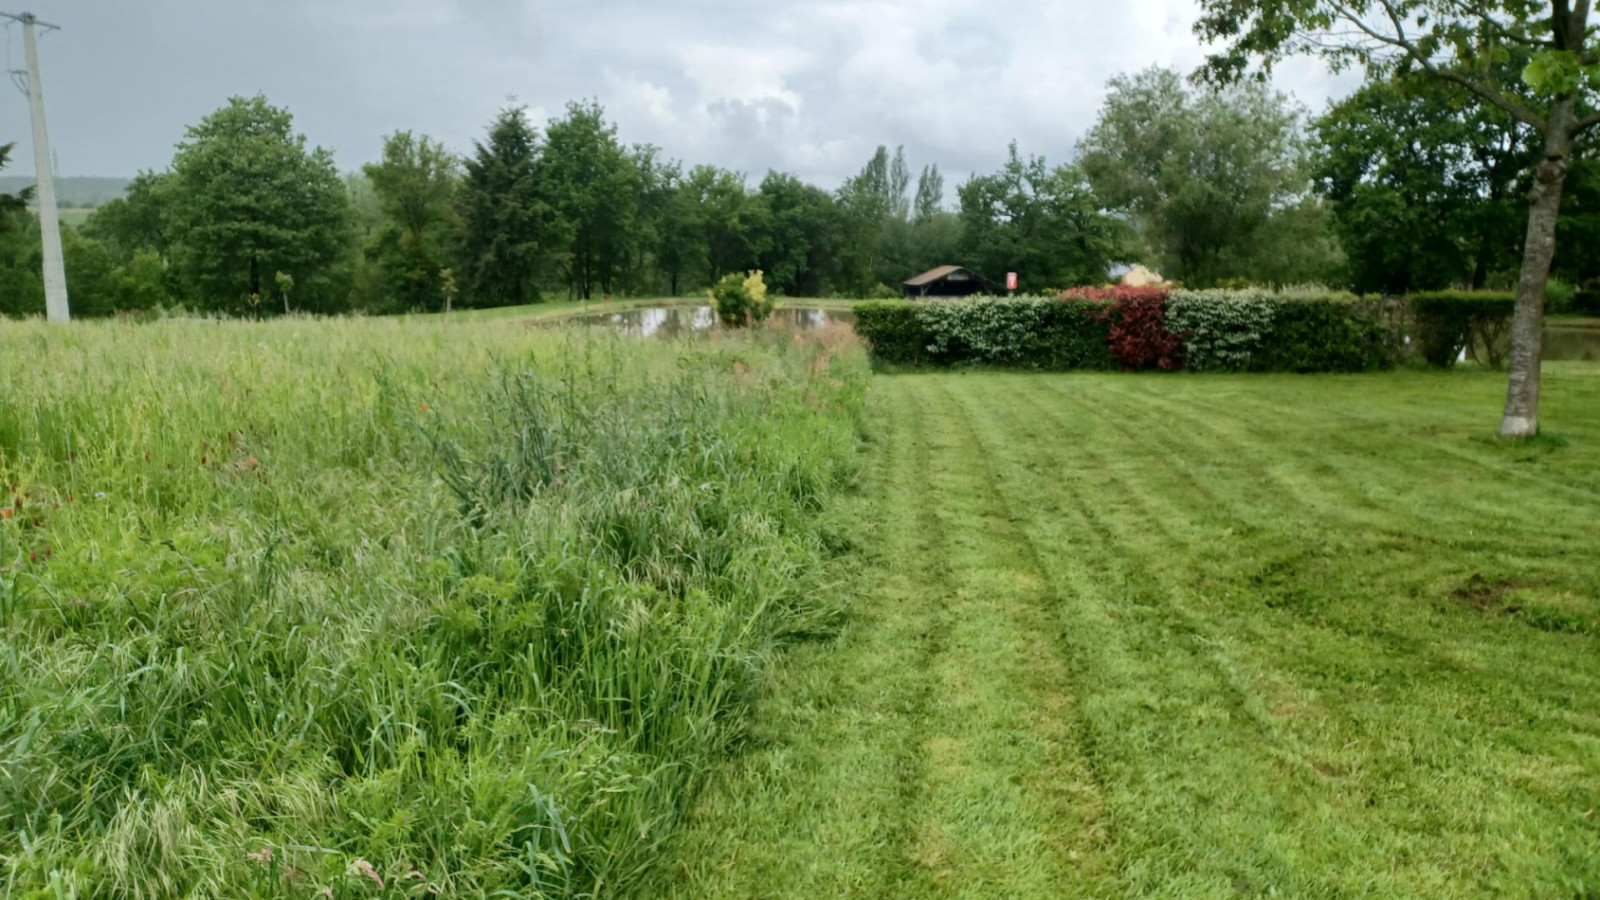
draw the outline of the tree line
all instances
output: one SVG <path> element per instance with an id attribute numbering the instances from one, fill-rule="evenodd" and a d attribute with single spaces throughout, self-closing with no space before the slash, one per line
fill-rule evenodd
<path id="1" fill-rule="evenodd" d="M 576 102 L 540 129 L 521 106 L 502 110 L 462 158 L 429 136 L 400 131 L 385 138 L 381 159 L 341 176 L 327 150 L 308 146 L 289 113 L 260 97 L 236 98 L 189 129 L 165 172 L 146 172 L 63 241 L 75 312 L 88 315 L 169 305 L 225 314 L 400 312 L 532 303 L 548 298 L 672 295 L 701 290 L 726 273 L 762 269 L 774 290 L 788 296 L 897 295 L 900 280 L 939 264 L 961 263 L 995 280 L 1014 270 L 1026 292 L 1104 282 L 1119 264 L 1144 263 L 1192 286 L 1319 283 L 1376 293 L 1509 283 L 1516 272 L 1527 191 L 1540 158 L 1536 139 L 1498 108 L 1463 103 L 1458 87 L 1409 72 L 1374 81 L 1317 117 L 1257 81 L 1196 88 L 1174 70 L 1154 68 L 1112 80 L 1099 118 L 1062 164 L 1024 153 L 1014 142 L 997 172 L 967 176 L 947 206 L 946 176 L 935 163 L 914 168 L 902 148 L 882 147 L 837 189 L 828 191 L 776 170 L 758 179 L 711 165 L 686 166 L 652 146 L 625 144 L 597 102 Z M 1600 166 L 1579 153 L 1569 176 L 1556 272 L 1574 283 L 1600 273 Z M 0 208 L 0 313 L 27 314 L 42 309 L 36 225 L 13 198 Z"/>

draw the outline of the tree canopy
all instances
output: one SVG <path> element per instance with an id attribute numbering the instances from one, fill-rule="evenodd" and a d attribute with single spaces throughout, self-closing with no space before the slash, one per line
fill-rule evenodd
<path id="1" fill-rule="evenodd" d="M 172 191 L 166 199 L 165 229 L 171 240 L 180 277 L 207 306 L 234 311 L 255 311 L 273 291 L 275 273 L 282 272 L 296 279 L 298 299 L 311 311 L 333 311 L 343 307 L 348 286 L 339 276 L 353 244 L 349 202 L 330 153 L 323 148 L 307 149 L 304 136 L 294 133 L 291 113 L 259 97 L 234 99 L 188 131 L 173 160 Z"/>
<path id="2" fill-rule="evenodd" d="M 1205 285 L 1231 278 L 1244 278 L 1268 268 L 1257 252 L 1270 244 L 1269 235 L 1279 214 L 1296 208 L 1309 192 L 1301 109 L 1287 98 L 1258 84 L 1244 84 L 1213 92 L 1189 90 L 1175 69 L 1151 68 L 1136 74 L 1112 79 L 1099 119 L 1080 145 L 1081 165 L 1102 202 L 1132 211 L 1163 272 L 1192 284 Z M 1326 259 L 1290 269 L 1326 267 Z"/>
<path id="3" fill-rule="evenodd" d="M 1500 433 L 1523 438 L 1537 433 L 1544 311 L 1547 282 L 1555 256 L 1563 194 L 1578 138 L 1600 124 L 1594 101 L 1600 91 L 1600 37 L 1590 26 L 1591 0 L 1315 0 L 1200 0 L 1202 14 L 1194 29 L 1205 40 L 1222 44 L 1199 74 L 1217 84 L 1236 84 L 1257 61 L 1266 69 L 1288 54 L 1320 55 L 1337 67 L 1362 66 L 1373 79 L 1419 74 L 1453 86 L 1529 128 L 1537 136 L 1538 162 L 1527 196 L 1529 207 L 1519 275 L 1506 406 Z"/>

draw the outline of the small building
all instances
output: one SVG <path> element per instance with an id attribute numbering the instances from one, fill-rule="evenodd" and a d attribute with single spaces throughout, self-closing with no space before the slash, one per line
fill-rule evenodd
<path id="1" fill-rule="evenodd" d="M 945 265 L 930 270 L 903 282 L 904 294 L 907 299 L 915 299 L 935 297 L 962 297 L 985 292 L 994 293 L 997 286 L 982 276 L 964 267 L 953 265 Z"/>

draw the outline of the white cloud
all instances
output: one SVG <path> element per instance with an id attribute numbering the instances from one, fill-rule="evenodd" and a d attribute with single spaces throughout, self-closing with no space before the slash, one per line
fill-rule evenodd
<path id="1" fill-rule="evenodd" d="M 1191 69 L 1205 57 L 1190 30 L 1197 11 L 1192 0 L 1104 0 L 1095 4 L 1026 0 L 288 0 L 269 9 L 203 0 L 143 0 L 138 4 L 86 4 L 81 0 L 36 0 L 39 14 L 68 26 L 51 40 L 45 62 L 53 134 L 68 173 L 121 174 L 165 164 L 182 130 L 234 93 L 262 92 L 293 110 L 312 141 L 335 148 L 342 166 L 353 167 L 377 155 L 381 135 L 397 129 L 422 130 L 463 151 L 512 95 L 545 118 L 573 98 L 598 98 L 628 141 L 655 143 L 670 156 L 738 168 L 755 177 L 774 167 L 831 187 L 860 167 L 877 144 L 904 144 L 915 165 L 936 161 L 955 178 L 998 166 L 1012 137 L 1027 151 L 1063 161 L 1094 118 L 1109 77 L 1155 64 Z M 1314 60 L 1283 65 L 1276 81 L 1315 110 L 1354 85 L 1351 75 L 1332 80 Z M 0 96 L 0 142 L 23 137 L 25 103 L 13 94 Z"/>

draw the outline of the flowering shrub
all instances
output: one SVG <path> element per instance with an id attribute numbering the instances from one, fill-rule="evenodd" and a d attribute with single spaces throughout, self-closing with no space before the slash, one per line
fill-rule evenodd
<path id="1" fill-rule="evenodd" d="M 1257 289 L 1246 290 L 1174 291 L 1167 307 L 1167 328 L 1182 339 L 1189 367 L 1197 371 L 1246 370 L 1256 367 L 1257 357 L 1271 334 L 1274 308 L 1281 301 L 1270 292 Z"/>
<path id="2" fill-rule="evenodd" d="M 768 296 L 762 272 L 758 269 L 747 274 L 731 273 L 723 277 L 711 288 L 710 295 L 713 306 L 721 322 L 728 326 L 743 326 L 763 322 L 772 312 L 775 304 Z"/>

